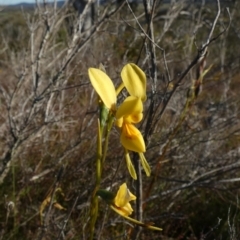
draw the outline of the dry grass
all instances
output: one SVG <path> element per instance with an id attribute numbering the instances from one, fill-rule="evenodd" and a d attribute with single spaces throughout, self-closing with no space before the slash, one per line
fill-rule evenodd
<path id="1" fill-rule="evenodd" d="M 240 52 L 238 47 L 240 30 L 237 26 L 240 17 L 236 3 L 229 6 L 232 22 L 228 30 L 209 46 L 207 65 L 214 65 L 203 81 L 203 89 L 179 126 L 180 117 L 187 99 L 187 92 L 194 78 L 197 67 L 193 67 L 185 77 L 169 102 L 167 100 L 172 90 L 167 85 L 176 83 L 181 73 L 185 70 L 197 53 L 197 47 L 205 42 L 216 13 L 216 5 L 203 5 L 201 11 L 197 11 L 196 5 L 163 5 L 167 12 L 161 13 L 161 4 L 155 9 L 154 28 L 155 42 L 165 50 L 165 59 L 162 51 L 156 48 L 156 64 L 158 73 L 155 96 L 151 95 L 151 60 L 149 55 L 150 41 L 146 40 L 135 20 L 126 5 L 117 13 L 110 16 L 89 39 L 84 34 L 74 39 L 66 28 L 77 19 L 72 15 L 66 22 L 67 10 L 63 9 L 54 16 L 54 9 L 48 8 L 49 15 L 42 8 L 30 13 L 6 11 L 0 18 L 1 37 L 0 46 L 0 145 L 1 149 L 0 174 L 1 187 L 0 192 L 0 222 L 1 226 L 0 239 L 89 239 L 85 229 L 88 219 L 89 203 L 94 186 L 95 172 L 97 113 L 96 97 L 89 83 L 87 69 L 103 63 L 116 85 L 120 82 L 119 74 L 125 62 L 136 62 L 147 74 L 149 83 L 148 88 L 149 99 L 145 108 L 145 120 L 141 126 L 142 132 L 147 132 L 147 121 L 151 104 L 150 100 L 154 98 L 154 130 L 148 138 L 148 149 L 145 155 L 154 172 L 158 168 L 156 179 L 149 195 L 144 200 L 144 222 L 153 222 L 164 229 L 161 234 L 143 229 L 140 239 L 237 239 L 240 233 L 237 220 L 239 216 L 237 196 L 239 181 L 239 112 L 239 62 Z M 125 165 L 122 148 L 119 143 L 119 133 L 114 129 L 110 136 L 109 150 L 104 168 L 101 187 L 106 188 L 112 186 L 115 191 L 124 180 L 134 189 L 133 184 Z M 96 239 L 127 239 L 130 225 L 100 202 L 100 210 L 96 226 Z M 53 199 L 67 210 L 62 210 L 46 205 L 43 217 L 48 217 L 48 223 L 45 229 L 41 225 L 39 211 L 42 201 L 57 187 L 61 188 L 63 195 L 56 193 Z M 229 17 L 223 8 L 213 36 L 227 28 Z M 147 29 L 143 8 L 139 7 L 135 12 L 143 29 Z M 143 177 L 143 193 L 147 193 L 152 178 Z M 159 114 L 167 103 L 166 109 L 163 115 Z M 163 154 L 164 147 L 168 142 L 166 150 Z M 167 63 L 169 72 L 164 68 Z"/>

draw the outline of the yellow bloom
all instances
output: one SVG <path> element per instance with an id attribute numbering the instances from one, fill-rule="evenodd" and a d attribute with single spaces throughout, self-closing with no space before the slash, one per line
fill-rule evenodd
<path id="1" fill-rule="evenodd" d="M 119 189 L 115 197 L 114 198 L 114 194 L 108 191 L 102 189 L 98 190 L 96 194 L 101 197 L 110 205 L 111 209 L 129 221 L 133 223 L 151 230 L 160 231 L 162 231 L 162 229 L 139 221 L 128 216 L 132 214 L 133 210 L 129 202 L 133 200 L 136 200 L 136 196 L 131 193 L 127 187 L 126 183 L 123 183 L 119 188 Z"/>
<path id="2" fill-rule="evenodd" d="M 120 129 L 121 127 L 121 142 L 124 147 L 125 148 L 132 151 L 139 152 L 145 152 L 145 143 L 143 137 L 141 133 L 132 123 L 137 123 L 141 121 L 143 116 L 142 112 L 143 108 L 142 101 L 138 98 L 131 96 L 125 99 L 125 100 L 118 109 L 116 113 L 116 124 Z"/>
<path id="3" fill-rule="evenodd" d="M 116 196 L 113 201 L 113 205 L 110 207 L 115 208 L 115 209 L 120 215 L 124 216 L 128 216 L 132 214 L 133 210 L 129 202 L 133 200 L 136 200 L 136 196 L 131 193 L 127 187 L 126 183 L 123 183 L 119 188 L 119 189 Z"/>
<path id="4" fill-rule="evenodd" d="M 145 171 L 147 176 L 150 176 L 151 169 L 148 163 L 143 154 L 146 150 L 145 143 L 143 137 L 141 133 L 132 123 L 137 123 L 141 121 L 143 116 L 142 112 L 143 108 L 142 101 L 138 98 L 131 96 L 127 98 L 118 109 L 116 113 L 116 124 L 121 130 L 121 135 L 120 140 L 125 149 L 125 156 L 128 169 L 133 179 L 137 179 L 137 176 L 129 155 L 128 150 L 133 151 L 138 153 L 140 158 L 141 163 Z"/>
<path id="5" fill-rule="evenodd" d="M 133 151 L 138 153 L 140 158 L 141 163 L 145 171 L 147 176 L 150 176 L 150 171 L 151 173 L 150 167 L 143 154 L 146 150 L 145 143 L 143 137 L 141 133 L 132 123 L 137 123 L 141 121 L 143 116 L 142 112 L 143 110 L 142 101 L 138 98 L 131 96 L 127 98 L 118 109 L 116 113 L 116 124 L 121 130 L 121 134 L 120 139 L 121 143 L 125 149 L 125 157 L 127 165 L 129 172 L 133 179 L 137 179 L 137 176 L 129 155 L 128 150 Z"/>
<path id="6" fill-rule="evenodd" d="M 139 153 L 140 160 L 145 171 L 148 177 L 150 174 L 150 168 L 143 154 L 146 150 L 145 142 L 141 133 L 134 125 L 142 120 L 143 116 L 143 106 L 142 101 L 146 101 L 146 77 L 143 71 L 139 67 L 132 63 L 125 65 L 121 72 L 121 76 L 124 84 L 116 91 L 113 84 L 111 80 L 106 73 L 98 69 L 90 68 L 88 72 L 90 80 L 94 88 L 100 97 L 107 108 L 111 110 L 113 114 L 115 114 L 116 119 L 115 123 L 121 130 L 121 134 L 120 139 L 121 143 L 125 149 L 125 155 L 128 169 L 132 177 L 136 180 L 136 173 L 133 166 L 129 155 L 128 150 L 133 151 Z M 124 85 L 131 96 L 126 98 L 122 104 L 116 110 L 116 105 L 117 95 L 121 90 Z"/>
<path id="7" fill-rule="evenodd" d="M 144 72 L 138 67 L 134 64 L 130 63 L 130 64 L 125 65 L 121 73 L 124 84 L 131 95 L 125 99 L 125 101 L 121 104 L 116 113 L 116 125 L 121 128 L 121 142 L 124 147 L 129 150 L 137 152 L 145 152 L 145 143 L 143 137 L 141 133 L 133 124 L 141 121 L 143 116 L 142 112 L 143 108 L 142 100 L 140 99 L 146 100 L 146 78 Z M 93 68 L 89 68 L 88 72 L 90 80 L 94 88 L 102 100 L 106 107 L 114 111 L 116 110 L 116 92 L 113 84 L 111 80 L 106 73 L 99 69 Z"/>

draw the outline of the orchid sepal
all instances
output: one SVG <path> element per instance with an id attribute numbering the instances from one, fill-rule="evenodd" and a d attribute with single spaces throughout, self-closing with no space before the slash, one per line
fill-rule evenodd
<path id="1" fill-rule="evenodd" d="M 145 74 L 136 64 L 132 63 L 127 63 L 123 68 L 121 72 L 122 81 L 123 81 L 125 87 L 131 96 L 134 96 L 139 98 L 143 101 L 145 101 L 147 99 L 146 94 L 146 76 Z"/>
<path id="2" fill-rule="evenodd" d="M 113 110 L 111 111 L 115 111 L 116 109 L 116 103 L 117 99 L 114 85 L 113 84 L 113 83 L 107 74 L 103 71 L 99 69 L 95 68 L 89 68 L 88 70 L 88 74 L 93 87 L 100 97 L 103 102 L 107 108 Z"/>
<path id="3" fill-rule="evenodd" d="M 135 224 L 148 229 L 157 231 L 161 231 L 164 229 L 157 227 L 153 226 L 149 224 L 144 223 L 137 220 L 128 216 L 124 215 L 121 214 L 121 210 L 120 212 L 119 209 L 112 205 L 110 206 L 112 210 L 113 210 L 118 214 L 122 216 L 122 217 Z"/>

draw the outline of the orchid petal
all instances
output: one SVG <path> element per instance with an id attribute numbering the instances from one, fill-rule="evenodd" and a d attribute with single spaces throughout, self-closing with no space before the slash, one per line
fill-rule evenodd
<path id="1" fill-rule="evenodd" d="M 123 122 L 123 118 L 122 117 L 115 120 L 115 125 L 120 128 L 122 127 Z"/>
<path id="2" fill-rule="evenodd" d="M 141 133 L 134 125 L 127 123 L 123 123 L 122 127 L 121 138 L 121 144 L 127 149 L 136 152 L 145 152 L 146 148 L 145 147 L 145 143 L 143 137 Z"/>
<path id="3" fill-rule="evenodd" d="M 98 94 L 105 105 L 108 109 L 110 109 L 115 110 L 116 104 L 116 95 L 115 88 L 111 80 L 106 73 L 96 68 L 89 68 L 88 71 L 89 77 L 92 84 L 95 90 Z"/>
<path id="4" fill-rule="evenodd" d="M 130 95 L 133 96 L 140 98 L 141 98 L 142 101 L 145 101 L 147 97 L 146 96 L 146 76 L 144 72 L 136 65 L 132 63 L 128 63 L 130 64 L 125 65 L 122 70 L 121 73 L 122 81 L 123 81 L 126 88 Z"/>
<path id="5" fill-rule="evenodd" d="M 116 196 L 114 200 L 114 204 L 118 207 L 121 208 L 125 206 L 126 206 L 126 209 L 131 209 L 131 204 L 130 206 L 129 201 L 137 199 L 136 198 L 136 196 L 131 193 L 127 187 L 126 183 L 123 183 L 119 188 L 119 189 Z"/>
<path id="6" fill-rule="evenodd" d="M 126 98 L 122 104 L 121 104 L 116 113 L 116 117 L 117 119 L 125 116 L 131 115 L 133 113 L 141 113 L 143 110 L 143 106 L 142 102 L 140 98 L 137 98 L 133 96 L 130 96 Z"/>
<path id="7" fill-rule="evenodd" d="M 143 116 L 143 114 L 141 113 L 132 113 L 132 114 L 124 118 L 124 121 L 128 123 L 138 123 L 142 120 Z"/>
<path id="8" fill-rule="evenodd" d="M 130 204 L 128 203 L 127 205 L 121 208 L 119 208 L 113 205 L 111 205 L 111 208 L 117 213 L 123 217 L 126 217 L 132 214 L 133 210 Z"/>

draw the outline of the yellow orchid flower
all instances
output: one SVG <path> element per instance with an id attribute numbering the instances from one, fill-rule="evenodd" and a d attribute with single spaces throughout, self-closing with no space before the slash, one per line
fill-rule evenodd
<path id="1" fill-rule="evenodd" d="M 138 153 L 140 158 L 141 163 L 145 171 L 147 176 L 150 176 L 150 171 L 151 173 L 150 167 L 143 154 L 146 150 L 145 143 L 143 137 L 141 133 L 132 123 L 137 123 L 141 121 L 143 116 L 142 112 L 143 108 L 142 101 L 138 98 L 131 96 L 127 98 L 118 109 L 116 113 L 116 124 L 121 130 L 121 135 L 120 140 L 125 149 L 125 157 L 127 164 L 128 169 L 133 179 L 137 179 L 136 173 L 131 161 L 128 150 L 133 151 Z"/>
<path id="2" fill-rule="evenodd" d="M 119 188 L 119 189 L 115 197 L 114 198 L 114 194 L 108 191 L 101 189 L 97 191 L 97 195 L 99 196 L 109 204 L 112 210 L 113 210 L 120 215 L 133 223 L 146 228 L 153 230 L 162 231 L 162 229 L 151 225 L 143 223 L 133 218 L 132 218 L 128 216 L 132 214 L 133 210 L 129 202 L 133 200 L 136 200 L 136 196 L 132 194 L 128 188 L 126 183 L 123 183 Z"/>
<path id="3" fill-rule="evenodd" d="M 120 129 L 121 127 L 121 142 L 124 147 L 129 150 L 137 152 L 145 152 L 145 143 L 141 133 L 132 123 L 137 123 L 141 121 L 143 116 L 142 112 L 143 108 L 142 101 L 138 98 L 131 96 L 125 99 L 125 100 L 118 109 L 116 113 L 116 124 Z"/>
<path id="4" fill-rule="evenodd" d="M 136 200 L 136 196 L 131 193 L 127 187 L 126 183 L 123 183 L 119 188 L 119 189 L 116 195 L 115 195 L 111 192 L 102 189 L 98 190 L 96 194 L 99 196 L 109 204 L 113 210 L 114 210 L 119 214 L 122 216 L 128 216 L 132 214 L 133 210 L 129 202 L 133 200 Z"/>
<path id="5" fill-rule="evenodd" d="M 133 210 L 129 202 L 133 200 L 136 200 L 136 196 L 131 193 L 127 187 L 126 183 L 123 183 L 119 188 L 119 189 L 115 198 L 114 198 L 112 207 L 117 209 L 116 210 L 120 213 L 119 214 L 124 216 L 128 216 L 132 214 Z"/>
<path id="6" fill-rule="evenodd" d="M 132 63 L 128 63 L 122 70 L 121 75 L 124 84 L 119 87 L 116 92 L 113 84 L 111 80 L 106 73 L 100 70 L 101 69 L 91 68 L 88 71 L 90 80 L 94 88 L 102 100 L 106 107 L 112 111 L 116 118 L 115 122 L 117 126 L 121 129 L 121 135 L 120 139 L 121 143 L 125 149 L 125 155 L 128 169 L 132 177 L 136 180 L 137 176 L 129 155 L 128 150 L 133 151 L 139 153 L 140 160 L 145 171 L 147 176 L 150 176 L 150 168 L 143 154 L 146 150 L 145 143 L 143 137 L 141 133 L 133 124 L 138 123 L 143 119 L 143 106 L 142 101 L 146 101 L 146 77 L 143 71 L 136 65 Z M 131 96 L 126 98 L 122 104 L 116 110 L 116 105 L 117 95 L 121 90 L 124 85 Z"/>

